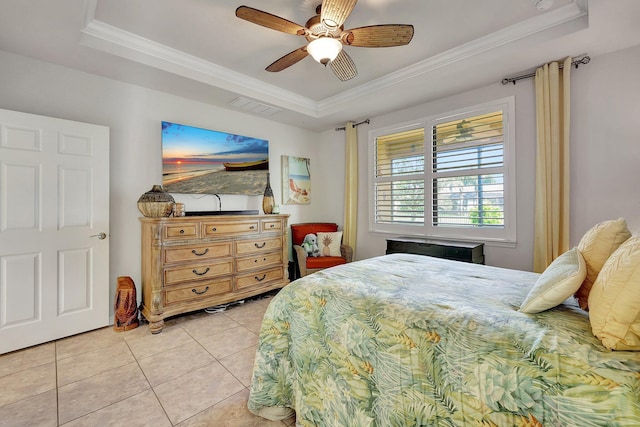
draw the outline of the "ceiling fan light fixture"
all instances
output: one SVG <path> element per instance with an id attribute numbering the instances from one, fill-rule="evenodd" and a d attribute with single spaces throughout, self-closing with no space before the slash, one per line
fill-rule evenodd
<path id="1" fill-rule="evenodd" d="M 339 40 L 329 37 L 323 36 L 311 41 L 308 45 L 307 48 L 308 53 L 318 62 L 326 66 L 330 62 L 336 58 L 342 49 L 342 44 Z"/>

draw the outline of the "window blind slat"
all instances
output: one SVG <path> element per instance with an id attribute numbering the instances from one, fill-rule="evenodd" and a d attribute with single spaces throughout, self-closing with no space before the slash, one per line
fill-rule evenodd
<path id="1" fill-rule="evenodd" d="M 424 223 L 424 180 L 400 180 L 392 182 L 378 183 L 375 188 L 376 207 L 376 221 L 383 223 L 413 223 L 415 224 Z"/>

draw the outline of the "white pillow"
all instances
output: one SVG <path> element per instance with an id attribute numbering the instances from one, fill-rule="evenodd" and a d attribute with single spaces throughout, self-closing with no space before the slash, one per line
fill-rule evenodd
<path id="1" fill-rule="evenodd" d="M 588 300 L 590 310 L 589 317 L 593 334 L 600 339 L 605 347 L 612 350 L 640 351 L 640 236 L 634 236 L 625 241 L 607 260 L 601 270 L 591 290 Z"/>
<path id="2" fill-rule="evenodd" d="M 342 231 L 338 231 L 336 232 L 317 232 L 317 243 L 320 249 L 321 256 L 326 256 L 341 257 L 341 251 L 340 251 L 342 236 Z"/>
<path id="3" fill-rule="evenodd" d="M 587 269 L 585 261 L 577 247 L 574 247 L 557 258 L 548 266 L 538 279 L 521 305 L 519 311 L 526 313 L 536 313 L 550 309 L 560 304 L 576 292 L 581 285 L 586 276 Z"/>
<path id="4" fill-rule="evenodd" d="M 582 285 L 575 294 L 581 308 L 588 311 L 588 299 L 591 288 L 604 264 L 612 253 L 625 241 L 632 235 L 627 228 L 626 221 L 622 218 L 618 218 L 620 219 L 604 221 L 596 225 L 586 232 L 577 246 L 582 255 L 585 260 L 587 267 L 587 274 Z"/>

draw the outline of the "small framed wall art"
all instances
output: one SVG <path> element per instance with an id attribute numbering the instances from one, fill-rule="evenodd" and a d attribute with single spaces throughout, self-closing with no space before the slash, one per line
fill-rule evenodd
<path id="1" fill-rule="evenodd" d="M 311 159 L 291 156 L 281 156 L 282 166 L 282 204 L 310 204 L 311 189 L 310 160 Z"/>

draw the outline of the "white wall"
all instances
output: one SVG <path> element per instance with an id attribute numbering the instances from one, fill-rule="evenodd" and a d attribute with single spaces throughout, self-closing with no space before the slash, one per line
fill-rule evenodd
<path id="1" fill-rule="evenodd" d="M 640 45 L 604 56 L 593 58 L 590 64 L 572 74 L 571 153 L 571 242 L 576 245 L 582 236 L 593 224 L 602 220 L 621 217 L 626 219 L 630 230 L 635 235 L 640 234 L 640 80 L 638 76 L 640 68 Z"/>
<path id="2" fill-rule="evenodd" d="M 314 168 L 313 188 L 322 187 L 325 198 L 322 203 L 314 203 L 311 216 L 311 220 L 316 221 L 333 222 L 339 224 L 341 228 L 344 222 L 344 190 L 345 168 L 345 132 L 331 129 L 323 133 L 319 142 L 318 169 Z"/>
<path id="3" fill-rule="evenodd" d="M 276 198 L 281 206 L 281 213 L 290 214 L 290 222 L 302 222 L 322 218 L 333 197 L 333 191 L 315 178 L 316 171 L 322 171 L 321 138 L 320 134 L 227 109 L 223 109 L 160 92 L 88 74 L 21 56 L 0 51 L 0 108 L 108 126 L 110 130 L 110 266 L 111 301 L 114 297 L 117 276 L 131 276 L 137 286 L 140 299 L 140 226 L 138 221 L 137 198 L 156 184 L 161 183 L 161 121 L 165 120 L 269 140 L 271 183 Z M 312 203 L 308 205 L 281 205 L 280 155 L 287 155 L 310 158 L 312 170 Z M 224 209 L 261 209 L 261 196 L 228 196 L 222 195 Z M 175 196 L 189 208 L 206 209 L 218 208 L 212 195 L 199 199 L 187 196 Z M 334 163 L 337 169 L 341 169 L 340 163 Z"/>
<path id="4" fill-rule="evenodd" d="M 640 232 L 640 176 L 637 171 L 640 160 L 640 82 L 637 76 L 640 65 L 640 46 L 593 58 L 591 63 L 572 72 L 571 81 L 572 100 L 571 127 L 571 244 L 576 245 L 585 231 L 601 220 L 623 217 L 627 219 L 630 229 L 634 234 Z M 516 85 L 504 86 L 498 83 L 436 101 L 377 117 L 371 117 L 371 125 L 362 125 L 358 128 L 359 150 L 359 204 L 357 258 L 362 259 L 384 254 L 387 235 L 368 232 L 368 187 L 367 164 L 369 143 L 368 130 L 445 112 L 513 95 L 516 101 L 517 175 L 517 246 L 513 248 L 485 246 L 486 263 L 490 265 L 527 270 L 533 268 L 533 241 L 535 150 L 535 104 L 533 79 L 519 81 Z M 323 136 L 328 139 L 334 131 L 326 131 Z"/>

